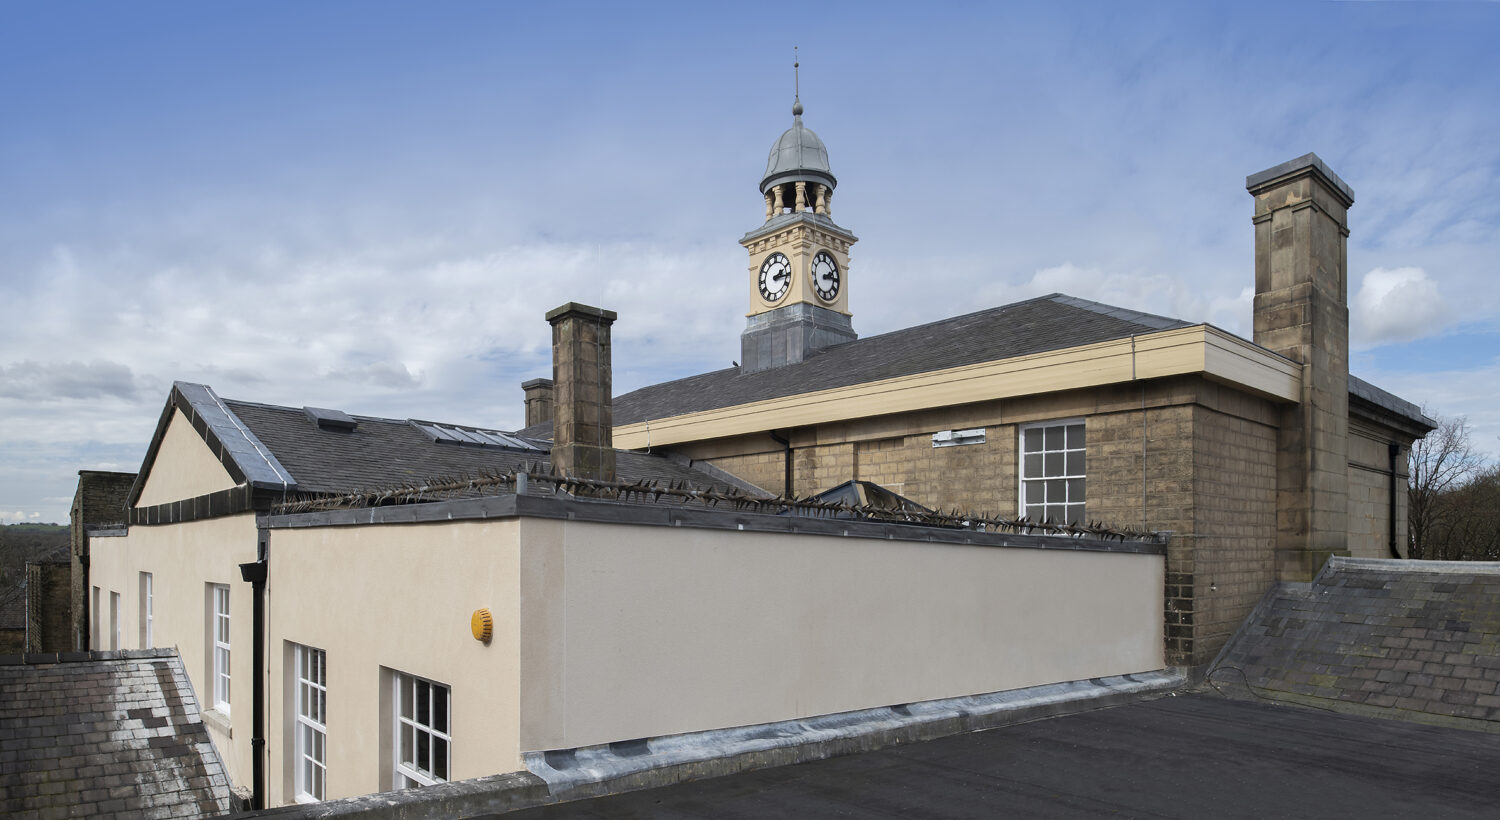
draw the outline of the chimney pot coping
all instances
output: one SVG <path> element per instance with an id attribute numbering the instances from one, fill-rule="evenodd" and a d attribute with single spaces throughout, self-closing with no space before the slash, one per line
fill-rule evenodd
<path id="1" fill-rule="evenodd" d="M 545 317 L 548 322 L 554 325 L 563 320 L 574 316 L 591 320 L 612 323 L 617 319 L 617 312 L 574 302 L 570 302 L 546 312 Z"/>
<path id="2" fill-rule="evenodd" d="M 523 382 L 521 386 L 523 390 L 530 390 L 534 388 L 550 388 L 554 387 L 554 383 L 553 379 L 547 378 L 536 378 Z"/>
<path id="3" fill-rule="evenodd" d="M 1303 171 L 1311 170 L 1323 177 L 1325 182 L 1347 200 L 1346 205 L 1352 205 L 1355 197 L 1353 189 L 1326 165 L 1315 153 L 1310 152 L 1305 155 L 1251 175 L 1246 178 L 1246 188 L 1253 194 L 1275 182 Z"/>

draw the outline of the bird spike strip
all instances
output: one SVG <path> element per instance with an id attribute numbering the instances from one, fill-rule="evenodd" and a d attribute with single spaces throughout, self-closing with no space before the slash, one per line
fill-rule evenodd
<path id="1" fill-rule="evenodd" d="M 272 507 L 276 515 L 435 502 L 502 492 L 514 492 L 520 479 L 570 495 L 623 502 L 700 504 L 706 507 L 772 514 L 794 512 L 817 517 L 850 517 L 871 520 L 993 532 L 1086 536 L 1108 540 L 1159 541 L 1156 533 L 1110 526 L 1097 522 L 1060 523 L 954 510 L 948 512 L 894 508 L 781 496 L 755 496 L 733 487 L 701 489 L 685 482 L 644 480 L 633 482 L 609 481 L 549 473 L 535 463 L 516 473 L 487 472 L 471 477 L 441 477 L 418 483 L 337 495 L 303 495 Z"/>

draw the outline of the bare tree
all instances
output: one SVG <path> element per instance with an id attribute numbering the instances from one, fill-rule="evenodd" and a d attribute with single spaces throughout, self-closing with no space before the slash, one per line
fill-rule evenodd
<path id="1" fill-rule="evenodd" d="M 1442 536 L 1460 525 L 1469 507 L 1451 496 L 1464 487 L 1476 476 L 1483 464 L 1482 456 L 1473 449 L 1467 419 L 1462 416 L 1447 418 L 1436 416 L 1439 426 L 1425 437 L 1412 443 L 1409 462 L 1409 499 L 1408 516 L 1411 558 L 1456 558 L 1460 556 L 1446 554 L 1444 547 L 1449 539 Z"/>

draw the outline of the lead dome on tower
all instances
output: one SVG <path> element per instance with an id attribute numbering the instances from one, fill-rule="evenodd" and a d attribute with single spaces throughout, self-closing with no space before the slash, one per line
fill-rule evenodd
<path id="1" fill-rule="evenodd" d="M 821 139 L 801 122 L 802 106 L 799 101 L 793 105 L 794 122 L 791 128 L 787 129 L 773 145 L 770 152 L 766 172 L 760 185 L 761 194 L 767 194 L 774 186 L 797 182 L 816 183 L 825 186 L 831 191 L 837 184 L 830 168 L 827 150 Z"/>

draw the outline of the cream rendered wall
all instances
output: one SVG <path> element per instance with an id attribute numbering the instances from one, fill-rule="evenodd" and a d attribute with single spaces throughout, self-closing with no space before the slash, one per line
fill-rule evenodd
<path id="1" fill-rule="evenodd" d="M 163 438 L 136 506 L 145 507 L 194 497 L 232 488 L 237 485 L 180 410 L 174 410 L 174 415 Z"/>
<path id="2" fill-rule="evenodd" d="M 337 798 L 388 790 L 389 750 L 384 729 L 391 721 L 382 703 L 382 667 L 450 685 L 453 727 L 451 780 L 523 769 L 518 745 L 519 677 L 518 522 L 509 520 L 271 530 L 269 543 L 268 616 L 268 806 L 293 802 L 290 774 L 292 710 L 285 685 L 292 673 L 288 641 L 326 651 L 327 711 L 327 798 Z M 494 618 L 494 636 L 487 646 L 471 637 L 470 616 L 476 608 L 489 608 Z"/>
<path id="3" fill-rule="evenodd" d="M 122 595 L 122 648 L 138 648 L 141 605 L 139 571 L 152 572 L 154 605 L 153 642 L 157 647 L 175 647 L 180 654 L 213 741 L 226 766 L 231 782 L 241 790 L 251 787 L 252 601 L 251 586 L 241 581 L 238 564 L 256 560 L 256 526 L 253 513 L 161 526 L 132 525 L 126 536 L 90 539 L 90 584 Z M 231 664 L 230 714 L 226 719 L 212 709 L 212 684 L 206 673 L 210 655 L 206 643 L 207 583 L 222 583 L 230 586 Z M 159 459 L 157 470 L 169 469 Z"/>
<path id="4" fill-rule="evenodd" d="M 528 751 L 565 748 L 681 732 L 719 728 L 1163 668 L 1161 617 L 1164 559 L 1158 555 L 998 548 L 821 536 L 616 525 L 529 519 L 521 523 L 521 748 Z"/>

